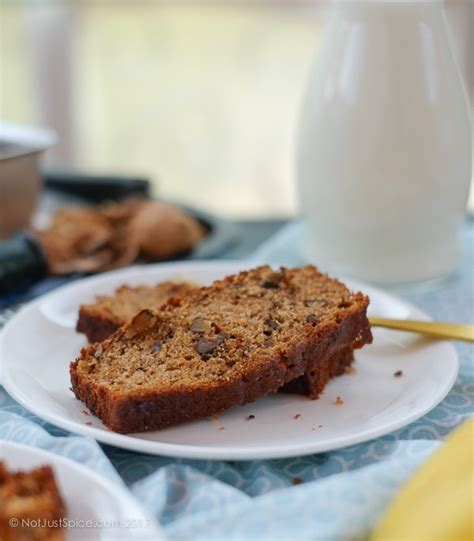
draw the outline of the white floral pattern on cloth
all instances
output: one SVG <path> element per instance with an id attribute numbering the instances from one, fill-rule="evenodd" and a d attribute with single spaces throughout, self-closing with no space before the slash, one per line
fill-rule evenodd
<path id="1" fill-rule="evenodd" d="M 442 403 L 422 418 L 406 427 L 376 440 L 332 452 L 290 459 L 244 462 L 188 460 L 149 456 L 99 444 L 91 439 L 70 434 L 39 419 L 22 408 L 0 386 L 0 439 L 14 441 L 50 450 L 82 463 L 114 482 L 125 483 L 140 501 L 151 510 L 165 527 L 170 539 L 193 540 L 224 539 L 229 540 L 294 539 L 296 531 L 299 539 L 328 540 L 357 540 L 366 538 L 376 520 L 398 488 L 411 474 L 440 444 L 439 440 L 474 412 L 474 380 L 473 345 L 456 344 L 461 363 L 459 375 L 454 387 Z M 437 291 L 404 296 L 438 319 L 472 321 L 474 300 L 472 281 L 474 228 L 472 224 L 465 229 L 466 260 L 456 278 Z M 296 253 L 287 248 L 297 249 L 301 235 L 301 228 L 293 223 L 258 251 L 256 258 L 289 265 L 301 263 Z"/>

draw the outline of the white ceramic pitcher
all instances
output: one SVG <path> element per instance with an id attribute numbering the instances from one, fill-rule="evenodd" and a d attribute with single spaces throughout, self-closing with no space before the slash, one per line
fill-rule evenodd
<path id="1" fill-rule="evenodd" d="M 306 256 L 324 271 L 357 277 L 378 283 L 399 283 L 425 281 L 446 276 L 457 267 L 459 256 L 458 231 L 464 215 L 471 174 L 471 131 L 466 98 L 450 46 L 442 0 L 336 0 L 310 80 L 300 119 L 297 165 L 301 211 L 306 224 Z"/>

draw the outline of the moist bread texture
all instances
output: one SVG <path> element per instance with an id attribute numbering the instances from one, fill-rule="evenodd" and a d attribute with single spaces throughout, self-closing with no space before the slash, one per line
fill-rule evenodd
<path id="1" fill-rule="evenodd" d="M 159 311 L 143 310 L 104 342 L 87 346 L 70 366 L 72 386 L 75 395 L 112 430 L 123 433 L 159 429 L 222 412 L 233 405 L 249 403 L 263 396 L 276 393 L 280 387 L 308 373 L 318 382 L 309 392 L 314 398 L 319 394 L 329 378 L 346 368 L 353 350 L 371 342 L 372 338 L 366 312 L 369 301 L 362 293 L 352 293 L 340 282 L 320 273 L 315 267 L 273 270 L 264 266 L 216 281 L 211 286 L 198 289 L 182 297 L 172 297 Z M 333 368 L 330 359 L 336 355 L 345 357 Z M 304 377 L 300 385 L 309 384 Z"/>
<path id="2" fill-rule="evenodd" d="M 176 283 L 168 281 L 151 286 L 138 286 L 134 287 L 123 285 L 116 290 L 112 295 L 98 297 L 96 302 L 80 306 L 76 330 L 85 334 L 90 342 L 103 341 L 120 327 L 129 321 L 140 311 L 144 309 L 152 309 L 156 310 L 172 296 L 181 296 L 189 293 L 199 287 L 188 283 Z M 320 393 L 329 379 L 344 373 L 345 369 L 354 361 L 353 349 L 347 348 L 325 360 L 325 368 L 320 362 L 317 368 L 306 373 L 295 381 L 284 385 L 278 391 L 289 393 L 306 395 L 315 399 Z"/>
<path id="3" fill-rule="evenodd" d="M 5 541 L 66 541 L 66 530 L 60 526 L 60 520 L 66 517 L 66 509 L 56 484 L 53 471 L 50 466 L 45 465 L 28 472 L 14 472 L 8 471 L 4 463 L 0 461 L 0 540 Z M 15 519 L 19 522 L 17 527 L 10 527 L 9 519 Z M 29 525 L 21 519 L 33 521 Z M 54 527 L 57 523 L 58 527 Z"/>

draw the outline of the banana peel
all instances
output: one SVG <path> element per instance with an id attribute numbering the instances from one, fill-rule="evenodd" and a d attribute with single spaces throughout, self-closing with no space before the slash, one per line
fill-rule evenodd
<path id="1" fill-rule="evenodd" d="M 371 541 L 474 541 L 474 417 L 465 422 L 448 437 L 445 443 L 415 474 L 401 490 L 377 525 L 371 537 Z"/>

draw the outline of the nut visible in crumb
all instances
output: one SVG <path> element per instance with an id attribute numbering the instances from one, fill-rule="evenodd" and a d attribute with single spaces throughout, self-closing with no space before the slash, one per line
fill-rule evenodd
<path id="1" fill-rule="evenodd" d="M 210 332 L 211 328 L 211 322 L 201 317 L 196 317 L 192 322 L 190 326 L 190 331 L 193 332 L 203 334 Z"/>
<path id="2" fill-rule="evenodd" d="M 339 395 L 338 397 L 337 395 L 336 400 L 334 404 L 338 406 L 343 405 L 344 403 L 344 402 Z"/>
<path id="3" fill-rule="evenodd" d="M 130 339 L 134 337 L 140 333 L 146 331 L 151 328 L 155 325 L 157 320 L 153 313 L 149 310 L 145 309 L 138 313 L 132 320 L 129 325 L 124 334 L 125 338 Z"/>
<path id="4" fill-rule="evenodd" d="M 398 378 L 402 376 L 403 375 L 403 371 L 402 370 L 398 370 L 392 375 L 397 378 Z"/>
<path id="5" fill-rule="evenodd" d="M 202 356 L 207 355 L 212 353 L 224 342 L 228 335 L 222 333 L 217 336 L 215 340 L 209 341 L 205 338 L 201 336 L 196 347 L 196 352 Z"/>
<path id="6" fill-rule="evenodd" d="M 99 345 L 95 351 L 94 353 L 94 357 L 97 359 L 101 356 L 103 352 L 103 348 L 102 344 L 99 344 Z"/>
<path id="7" fill-rule="evenodd" d="M 88 369 L 93 369 L 97 366 L 97 362 L 94 354 L 94 358 L 93 358 L 88 361 L 86 361 L 86 365 Z"/>
<path id="8" fill-rule="evenodd" d="M 275 321 L 272 317 L 268 317 L 265 321 L 264 323 L 274 330 L 277 330 L 279 326 L 277 321 Z"/>
<path id="9" fill-rule="evenodd" d="M 271 272 L 261 284 L 261 287 L 265 289 L 275 289 L 279 287 L 280 282 L 284 276 L 282 272 Z"/>

